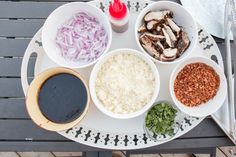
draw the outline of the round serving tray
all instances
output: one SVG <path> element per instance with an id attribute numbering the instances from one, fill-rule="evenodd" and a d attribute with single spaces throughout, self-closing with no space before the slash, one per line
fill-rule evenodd
<path id="1" fill-rule="evenodd" d="M 91 103 L 89 110 L 84 119 L 76 126 L 68 130 L 59 132 L 58 133 L 69 139 L 89 146 L 107 149 L 123 150 L 145 148 L 161 144 L 177 138 L 191 130 L 201 122 L 204 118 L 200 118 L 184 115 L 182 121 L 180 129 L 176 135 L 171 139 L 160 141 L 154 141 L 148 138 L 143 129 L 144 118 L 144 114 L 133 119 L 125 120 L 114 119 L 105 115 L 97 109 L 95 105 Z M 24 56 L 21 69 L 21 80 L 23 89 L 25 94 L 29 85 L 27 81 L 27 68 L 30 56 L 35 52 L 37 55 L 34 74 L 36 75 L 49 68 L 56 67 L 59 66 L 48 58 L 43 49 L 41 41 L 41 28 L 35 35 L 29 44 Z M 134 28 L 135 21 L 140 11 L 153 1 L 137 0 L 124 0 L 130 11 L 130 17 L 129 28 L 126 32 L 121 34 L 113 32 L 113 38 L 110 50 L 118 48 L 131 48 L 139 50 L 135 41 Z M 221 54 L 214 40 L 201 26 L 198 26 L 198 44 L 195 48 L 191 56 L 204 56 L 210 58 L 218 63 L 223 69 L 223 63 Z M 169 78 L 172 71 L 176 64 L 170 65 L 163 65 L 157 64 L 157 67 L 160 73 L 161 81 L 160 93 L 157 100 L 165 100 L 172 101 L 169 92 Z M 109 4 L 109 1 L 97 0 L 89 3 L 98 7 L 104 11 L 106 11 Z M 88 68 L 76 70 L 88 80 L 93 67 L 88 67 Z"/>

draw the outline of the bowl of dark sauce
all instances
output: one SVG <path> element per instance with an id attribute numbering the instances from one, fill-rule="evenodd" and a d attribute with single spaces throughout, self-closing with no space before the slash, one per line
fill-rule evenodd
<path id="1" fill-rule="evenodd" d="M 87 83 L 78 72 L 65 68 L 53 68 L 47 70 L 36 76 L 30 85 L 27 94 L 26 100 L 26 104 L 27 110 L 32 120 L 39 126 L 47 130 L 56 131 L 60 131 L 68 129 L 74 126 L 80 122 L 83 118 L 87 112 L 90 100 L 90 96 L 88 90 Z"/>

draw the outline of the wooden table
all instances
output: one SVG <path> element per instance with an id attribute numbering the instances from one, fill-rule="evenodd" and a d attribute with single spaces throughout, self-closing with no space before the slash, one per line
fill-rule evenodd
<path id="1" fill-rule="evenodd" d="M 36 32 L 43 24 L 49 13 L 59 6 L 66 3 L 67 0 L 57 0 L 49 2 L 42 0 L 36 2 L 30 1 L 1 1 L 0 2 L 0 151 L 61 151 L 79 151 L 88 152 L 83 155 L 105 156 L 109 156 L 110 152 L 101 153 L 89 151 L 106 151 L 79 144 L 65 138 L 58 134 L 53 132 L 49 132 L 37 127 L 30 119 L 26 111 L 23 91 L 22 90 L 20 79 L 20 71 L 22 58 L 29 42 Z M 168 143 L 158 146 L 142 150 L 136 150 L 135 153 L 141 152 L 143 153 L 156 152 L 160 153 L 171 152 L 179 153 L 183 152 L 210 153 L 214 156 L 215 152 L 215 147 L 220 146 L 229 146 L 233 144 L 215 123 L 211 118 L 207 118 L 190 132 L 179 138 Z M 30 58 L 29 73 L 29 79 L 32 80 L 34 63 L 36 58 L 34 56 Z M 223 40 L 217 39 L 216 40 L 225 60 L 225 53 Z M 132 153 L 135 151 L 131 151 L 128 153 Z"/>

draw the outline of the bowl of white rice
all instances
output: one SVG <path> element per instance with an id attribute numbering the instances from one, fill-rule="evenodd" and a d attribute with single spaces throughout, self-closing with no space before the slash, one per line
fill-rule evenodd
<path id="1" fill-rule="evenodd" d="M 92 99 L 94 103 L 100 111 L 109 116 L 114 118 L 123 119 L 127 119 L 136 117 L 142 114 L 148 110 L 152 105 L 155 101 L 158 95 L 160 88 L 160 80 L 159 73 L 156 66 L 148 56 L 136 50 L 132 49 L 117 49 L 108 53 L 101 58 L 94 67 L 91 73 L 89 84 L 90 91 Z"/>

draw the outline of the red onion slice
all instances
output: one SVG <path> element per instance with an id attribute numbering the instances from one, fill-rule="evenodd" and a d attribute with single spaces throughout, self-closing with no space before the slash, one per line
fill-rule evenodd
<path id="1" fill-rule="evenodd" d="M 61 26 L 58 30 L 57 35 L 55 41 L 61 51 L 61 56 L 62 56 L 67 60 L 77 62 L 77 61 L 86 62 L 88 63 L 93 61 L 97 59 L 105 50 L 107 46 L 108 40 L 108 36 L 106 31 L 102 24 L 99 22 L 97 18 L 87 13 L 83 12 L 79 12 Z"/>

